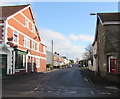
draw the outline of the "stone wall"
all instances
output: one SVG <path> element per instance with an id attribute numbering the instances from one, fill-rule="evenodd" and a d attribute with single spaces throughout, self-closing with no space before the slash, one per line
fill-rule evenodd
<path id="1" fill-rule="evenodd" d="M 100 76 L 101 76 L 110 80 L 113 81 L 117 82 L 120 76 L 119 74 L 109 74 L 107 70 L 107 55 L 116 55 L 116 56 L 118 60 L 119 68 L 118 66 L 120 72 L 120 30 L 119 32 L 120 26 L 116 25 L 104 25 L 104 26 L 101 24 L 99 24 L 98 27 L 98 33 L 97 44 L 98 60 L 97 59 L 98 63 L 99 71 Z"/>
<path id="2" fill-rule="evenodd" d="M 105 70 L 106 72 L 106 62 L 105 49 L 105 36 L 104 32 L 105 34 L 105 30 L 102 24 L 100 22 L 98 25 L 98 35 L 97 44 L 98 48 L 97 46 L 98 59 L 97 57 L 98 61 L 97 59 L 98 63 L 98 68 L 99 70 L 98 71 L 100 75 L 104 77 L 106 73 Z"/>
<path id="3" fill-rule="evenodd" d="M 118 51 L 118 25 L 108 25 L 104 26 L 105 28 L 105 53 L 107 54 L 111 53 L 115 53 L 115 55 Z"/>

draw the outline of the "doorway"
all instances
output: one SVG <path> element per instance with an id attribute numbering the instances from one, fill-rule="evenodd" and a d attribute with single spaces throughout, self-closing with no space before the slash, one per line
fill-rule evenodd
<path id="1" fill-rule="evenodd" d="M 0 74 L 4 75 L 2 76 L 7 75 L 7 54 L 1 54 L 0 57 Z"/>

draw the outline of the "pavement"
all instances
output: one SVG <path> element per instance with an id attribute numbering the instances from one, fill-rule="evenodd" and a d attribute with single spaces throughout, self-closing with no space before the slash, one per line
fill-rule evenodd
<path id="1" fill-rule="evenodd" d="M 16 97 L 15 99 L 19 98 L 17 97 L 33 97 L 32 99 L 40 97 L 66 97 L 75 97 L 73 98 L 80 97 L 118 97 L 119 95 L 119 90 L 117 89 L 112 89 L 104 88 L 103 86 L 94 84 L 95 83 L 90 83 L 90 82 L 86 76 L 83 74 L 85 74 L 85 70 L 81 70 L 77 65 L 71 68 L 59 69 L 42 73 L 33 73 L 22 75 L 16 76 L 9 78 L 3 79 L 2 84 L 3 94 L 2 94 L 4 98 L 5 99 L 8 97 L 8 99 L 11 97 Z M 41 98 L 43 99 L 45 98 Z"/>
<path id="2" fill-rule="evenodd" d="M 113 89 L 119 89 L 120 91 L 120 84 L 113 82 L 111 82 L 97 75 L 95 75 L 95 72 L 90 70 L 86 68 L 81 67 L 80 72 L 81 72 L 81 76 L 82 75 L 88 79 L 88 82 L 97 86 L 99 86 L 106 87 L 107 89 L 107 87 Z"/>

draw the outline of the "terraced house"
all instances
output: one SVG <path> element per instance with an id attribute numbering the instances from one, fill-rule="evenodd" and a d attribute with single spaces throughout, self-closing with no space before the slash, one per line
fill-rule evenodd
<path id="1" fill-rule="evenodd" d="M 31 6 L 29 5 L 17 5 L 13 6 L 1 6 L 0 8 L 2 11 L 2 13 L 0 15 L 0 59 L 2 67 L 2 73 L 6 75 L 7 74 L 15 74 L 29 72 L 41 72 L 46 71 L 46 53 L 44 44 L 41 43 L 41 39 L 36 25 L 35 20 L 33 15 Z"/>

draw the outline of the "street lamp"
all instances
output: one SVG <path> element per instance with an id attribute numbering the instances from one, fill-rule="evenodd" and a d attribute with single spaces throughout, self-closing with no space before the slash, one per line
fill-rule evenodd
<path id="1" fill-rule="evenodd" d="M 90 13 L 90 15 L 97 15 L 97 13 Z"/>

